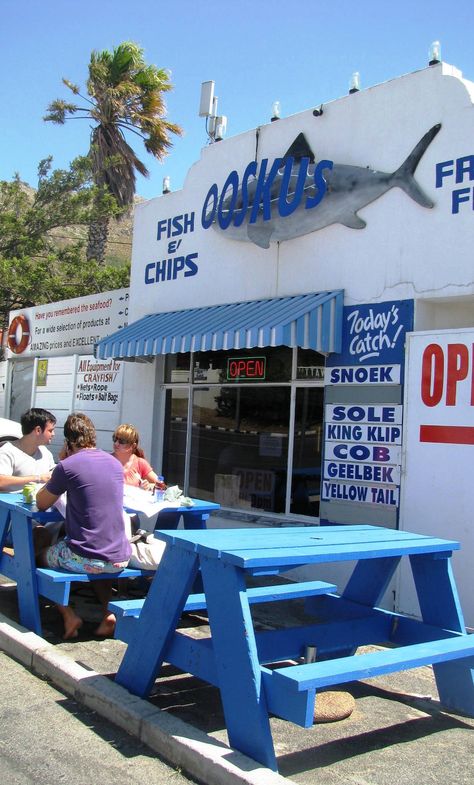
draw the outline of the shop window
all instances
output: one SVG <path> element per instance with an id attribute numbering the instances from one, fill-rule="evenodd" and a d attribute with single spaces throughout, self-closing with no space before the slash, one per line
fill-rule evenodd
<path id="1" fill-rule="evenodd" d="M 163 438 L 163 474 L 167 483 L 184 488 L 186 447 L 188 412 L 188 402 L 189 398 L 188 389 L 173 388 L 166 391 L 165 414 L 165 422 Z"/>
<path id="2" fill-rule="evenodd" d="M 290 397 L 290 388 L 269 385 L 232 387 L 224 385 L 194 389 L 190 465 L 189 492 L 191 496 L 213 499 L 224 506 L 262 511 L 284 512 L 287 474 Z"/>
<path id="3" fill-rule="evenodd" d="M 322 430 L 323 424 L 323 387 L 305 387 L 296 389 L 295 430 L 293 448 L 293 459 L 290 512 L 301 515 L 319 516 L 321 469 L 321 456 L 323 436 Z"/>
<path id="4" fill-rule="evenodd" d="M 217 383 L 221 384 L 244 383 L 285 382 L 291 379 L 291 367 L 292 351 L 289 347 L 261 348 L 221 351 L 198 352 L 194 354 L 193 375 L 193 383 L 198 384 L 210 384 Z"/>
<path id="5" fill-rule="evenodd" d="M 170 383 L 189 383 L 190 379 L 190 373 L 191 353 L 187 352 L 188 353 L 167 354 L 165 362 L 165 382 Z"/>
<path id="6" fill-rule="evenodd" d="M 297 371 L 296 378 L 300 380 L 316 381 L 323 382 L 324 378 L 325 359 L 324 355 L 309 349 L 303 349 L 299 348 L 297 351 Z"/>

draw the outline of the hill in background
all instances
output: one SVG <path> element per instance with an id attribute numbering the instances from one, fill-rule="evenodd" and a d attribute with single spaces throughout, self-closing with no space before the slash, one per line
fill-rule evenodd
<path id="1" fill-rule="evenodd" d="M 112 266 L 120 267 L 125 265 L 131 261 L 133 227 L 134 206 L 118 220 L 111 219 L 105 263 Z M 51 232 L 51 236 L 57 241 L 58 245 L 63 246 L 69 242 L 76 242 L 82 239 L 85 248 L 87 244 L 87 227 L 78 225 L 61 228 Z M 32 199 L 35 192 L 34 188 L 23 182 L 22 187 Z M 143 197 L 135 196 L 134 205 L 147 201 Z"/>
<path id="2" fill-rule="evenodd" d="M 132 207 L 129 211 L 122 216 L 119 220 L 111 219 L 105 261 L 106 264 L 119 267 L 131 262 L 133 228 L 134 208 Z M 88 228 L 84 226 L 71 226 L 51 233 L 53 237 L 57 238 L 58 244 L 63 244 L 69 241 L 76 242 L 81 239 L 86 247 Z M 139 196 L 135 198 L 135 204 L 147 201 Z"/>

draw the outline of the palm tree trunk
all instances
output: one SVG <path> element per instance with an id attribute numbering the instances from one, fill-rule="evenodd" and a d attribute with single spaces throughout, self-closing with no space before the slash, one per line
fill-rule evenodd
<path id="1" fill-rule="evenodd" d="M 106 254 L 110 220 L 108 216 L 104 216 L 91 223 L 89 227 L 87 248 L 86 255 L 88 261 L 94 259 L 101 264 L 105 264 L 105 254 Z"/>

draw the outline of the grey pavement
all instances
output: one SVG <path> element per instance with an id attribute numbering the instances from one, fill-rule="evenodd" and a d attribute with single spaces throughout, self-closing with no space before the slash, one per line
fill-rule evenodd
<path id="1" fill-rule="evenodd" d="M 129 785 L 185 785 L 190 781 L 177 770 L 167 765 L 145 745 L 92 710 L 85 707 L 50 683 L 36 676 L 14 660 L 0 652 L 0 781 L 6 785 L 58 785 L 63 782 L 72 785 L 89 785 L 98 781 L 103 785 L 116 785 L 123 782 Z"/>
<path id="2" fill-rule="evenodd" d="M 442 783 L 449 785 L 471 785 L 474 747 L 474 719 L 444 711 L 440 706 L 431 667 L 425 667 L 347 685 L 347 690 L 355 699 L 355 709 L 348 719 L 330 723 L 316 723 L 309 730 L 276 718 L 271 721 L 279 769 L 277 774 L 229 748 L 218 690 L 166 665 L 149 701 L 131 695 L 112 681 L 126 646 L 120 641 L 95 639 L 92 633 L 99 616 L 89 586 L 83 586 L 72 597 L 86 623 L 77 641 L 61 641 L 61 627 L 55 609 L 49 605 L 42 605 L 43 639 L 17 625 L 16 590 L 0 577 L 0 648 L 34 673 L 47 678 L 53 685 L 86 709 L 94 711 L 109 723 L 110 733 L 123 729 L 152 751 L 194 780 L 211 785 L 287 785 L 291 783 L 328 785 L 394 785 Z M 263 629 L 287 625 L 305 613 L 297 602 L 252 606 L 256 626 Z M 190 635 L 201 636 L 208 632 L 205 617 L 190 615 L 183 618 L 181 625 Z M 95 724 L 88 729 L 91 739 L 96 735 Z M 169 782 L 163 777 L 155 782 Z"/>

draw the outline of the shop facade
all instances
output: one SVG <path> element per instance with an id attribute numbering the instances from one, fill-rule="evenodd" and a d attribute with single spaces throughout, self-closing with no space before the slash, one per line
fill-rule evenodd
<path id="1" fill-rule="evenodd" d="M 436 390 L 450 378 L 467 388 L 472 375 L 471 333 L 474 329 L 474 278 L 472 272 L 472 236 L 474 223 L 474 86 L 455 67 L 440 63 L 326 104 L 207 146 L 188 173 L 183 190 L 164 194 L 136 208 L 128 327 L 98 342 L 96 357 L 125 361 L 122 419 L 135 422 L 153 462 L 170 481 L 183 485 L 187 493 L 219 501 L 227 509 L 267 522 L 369 523 L 421 531 L 420 510 L 430 510 L 425 526 L 441 536 L 447 533 L 446 508 L 435 505 L 438 492 L 450 500 L 449 534 L 461 538 L 464 552 L 455 559 L 463 572 L 474 554 L 471 518 L 474 486 L 463 477 L 463 493 L 459 495 L 459 462 L 473 466 L 472 391 L 460 418 L 465 417 L 463 443 L 452 442 L 449 463 L 442 459 L 443 445 L 420 441 L 420 427 L 407 427 L 424 377 Z M 407 348 L 414 335 L 464 329 L 467 352 L 452 350 L 442 381 L 439 358 L 407 360 Z M 461 581 L 464 607 L 474 624 L 474 609 L 466 575 Z"/>
<path id="2" fill-rule="evenodd" d="M 126 319 L 120 301 L 116 313 L 88 345 L 42 350 L 33 334 L 23 352 L 10 351 L 7 370 L 0 368 L 5 416 L 12 416 L 12 385 L 30 391 L 29 402 L 66 413 L 73 408 L 85 410 L 102 423 L 100 446 L 108 447 L 110 432 L 120 420 L 134 423 L 155 469 L 190 495 L 220 502 L 228 518 L 266 523 L 374 524 L 458 538 L 463 548 L 453 559 L 467 621 L 474 626 L 470 570 L 473 555 L 474 461 L 474 286 L 472 241 L 474 222 L 474 84 L 449 64 L 441 63 L 274 122 L 205 147 L 180 191 L 167 193 L 136 207 L 130 291 L 126 293 Z M 105 390 L 105 399 L 85 400 L 87 381 L 77 376 L 89 372 L 115 373 L 121 391 Z M 415 613 L 414 592 L 403 576 L 396 590 L 398 609 Z M 43 329 L 40 315 L 26 314 L 34 328 Z M 21 341 L 21 325 L 15 326 L 15 341 Z M 23 383 L 22 370 L 32 378 Z"/>
<path id="3" fill-rule="evenodd" d="M 362 512 L 397 526 L 402 469 L 403 389 L 406 333 L 414 330 L 472 325 L 473 288 L 471 266 L 473 158 L 470 149 L 473 86 L 454 68 L 442 63 L 329 103 L 321 113 L 310 110 L 203 148 L 201 159 L 190 169 L 183 189 L 136 207 L 129 328 L 98 343 L 97 357 L 134 360 L 133 380 L 124 394 L 124 412 L 136 419 L 161 470 L 187 486 L 188 492 L 226 496 L 243 509 L 315 515 L 329 521 L 351 522 Z M 232 304 L 249 305 L 248 313 L 230 312 Z M 135 410 L 138 390 L 145 406 Z"/>

